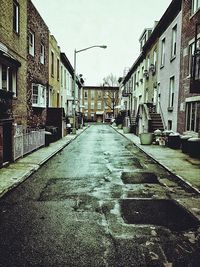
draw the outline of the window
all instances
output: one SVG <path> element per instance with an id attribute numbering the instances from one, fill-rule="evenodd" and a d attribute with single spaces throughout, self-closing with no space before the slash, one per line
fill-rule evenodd
<path id="1" fill-rule="evenodd" d="M 156 68 L 157 58 L 157 50 L 154 50 L 153 55 L 153 63 L 155 68 Z"/>
<path id="2" fill-rule="evenodd" d="M 45 58 L 45 49 L 43 44 L 41 44 L 40 51 L 40 63 L 43 64 L 44 64 Z"/>
<path id="3" fill-rule="evenodd" d="M 195 46 L 195 42 L 194 42 L 190 44 L 189 47 L 189 54 L 188 69 L 188 74 L 191 75 L 192 65 L 192 59 L 194 55 Z M 197 47 L 200 47 L 200 37 L 197 41 Z"/>
<path id="4" fill-rule="evenodd" d="M 88 102 L 86 101 L 84 101 L 84 108 L 87 109 L 88 109 Z"/>
<path id="5" fill-rule="evenodd" d="M 186 129 L 187 131 L 191 131 L 198 132 L 199 130 L 200 111 L 200 103 L 199 101 L 197 102 L 190 102 L 186 103 Z"/>
<path id="6" fill-rule="evenodd" d="M 172 130 L 172 120 L 168 120 L 168 130 Z"/>
<path id="7" fill-rule="evenodd" d="M 0 63 L 0 89 L 2 89 L 8 91 L 14 92 L 14 95 L 12 96 L 16 97 L 17 89 L 17 73 L 16 69 L 14 69 L 3 64 L 1 65 Z"/>
<path id="8" fill-rule="evenodd" d="M 36 107 L 46 107 L 46 89 L 43 85 L 37 84 L 33 84 L 32 87 L 32 105 Z"/>
<path id="9" fill-rule="evenodd" d="M 164 66 L 165 60 L 165 38 L 164 38 L 161 43 L 161 67 Z"/>
<path id="10" fill-rule="evenodd" d="M 91 90 L 91 99 L 94 99 L 94 90 Z"/>
<path id="11" fill-rule="evenodd" d="M 88 98 L 88 91 L 84 91 L 84 98 Z"/>
<path id="12" fill-rule="evenodd" d="M 100 91 L 98 91 L 98 98 L 101 98 L 102 96 L 102 92 Z"/>
<path id="13" fill-rule="evenodd" d="M 33 56 L 34 56 L 34 50 L 35 46 L 34 48 L 35 44 L 35 36 L 33 32 L 29 31 L 29 54 Z"/>
<path id="14" fill-rule="evenodd" d="M 171 54 L 171 58 L 174 58 L 176 55 L 177 50 L 176 52 L 177 46 L 177 25 L 175 25 L 172 29 L 172 41 Z"/>
<path id="15" fill-rule="evenodd" d="M 61 86 L 63 86 L 63 66 L 61 66 Z"/>
<path id="16" fill-rule="evenodd" d="M 58 58 L 57 60 L 57 79 L 59 82 L 60 70 L 60 62 Z"/>
<path id="17" fill-rule="evenodd" d="M 97 109 L 100 110 L 102 109 L 102 104 L 103 103 L 99 102 L 97 104 Z"/>
<path id="18" fill-rule="evenodd" d="M 14 1 L 13 4 L 13 31 L 17 33 L 19 33 L 19 5 L 18 3 Z"/>
<path id="19" fill-rule="evenodd" d="M 53 78 L 54 74 L 54 54 L 52 50 L 51 52 L 51 75 Z"/>
<path id="20" fill-rule="evenodd" d="M 170 78 L 169 94 L 169 108 L 172 108 L 174 105 L 174 91 L 175 87 L 174 89 L 175 85 L 175 77 L 174 76 Z"/>
<path id="21" fill-rule="evenodd" d="M 94 109 L 94 102 L 91 102 L 91 109 Z"/>
<path id="22" fill-rule="evenodd" d="M 192 0 L 192 14 L 194 14 L 200 7 L 200 0 Z"/>
<path id="23" fill-rule="evenodd" d="M 38 105 L 39 91 L 38 85 L 33 85 L 32 94 L 32 104 L 34 105 Z"/>

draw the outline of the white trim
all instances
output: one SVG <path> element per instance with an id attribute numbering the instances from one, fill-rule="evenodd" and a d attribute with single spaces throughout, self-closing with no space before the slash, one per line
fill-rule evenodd
<path id="1" fill-rule="evenodd" d="M 185 99 L 185 102 L 193 102 L 200 101 L 200 96 L 195 96 L 193 97 L 189 97 Z"/>

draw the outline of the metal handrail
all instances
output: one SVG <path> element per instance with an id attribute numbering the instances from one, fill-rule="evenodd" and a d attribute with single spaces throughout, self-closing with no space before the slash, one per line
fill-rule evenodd
<path id="1" fill-rule="evenodd" d="M 163 113 L 161 105 L 159 99 L 158 102 L 160 110 L 161 118 L 164 125 L 164 129 L 167 129 L 166 123 L 165 122 Z"/>

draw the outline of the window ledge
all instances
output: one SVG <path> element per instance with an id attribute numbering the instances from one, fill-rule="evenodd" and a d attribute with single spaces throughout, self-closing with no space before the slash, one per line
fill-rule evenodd
<path id="1" fill-rule="evenodd" d="M 176 59 L 176 55 L 175 55 L 171 57 L 170 62 L 174 61 Z"/>
<path id="2" fill-rule="evenodd" d="M 168 107 L 168 112 L 173 112 L 173 107 Z"/>

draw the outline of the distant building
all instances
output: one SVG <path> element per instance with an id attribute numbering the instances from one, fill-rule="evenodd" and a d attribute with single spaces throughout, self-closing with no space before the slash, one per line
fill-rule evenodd
<path id="1" fill-rule="evenodd" d="M 84 118 L 85 121 L 98 122 L 110 122 L 112 118 L 115 118 L 118 112 L 119 98 L 119 87 L 115 87 L 93 86 L 84 86 L 82 92 L 82 105 L 84 106 L 83 110 Z"/>
<path id="2" fill-rule="evenodd" d="M 28 0 L 28 45 L 27 68 L 27 83 L 28 115 L 28 124 L 33 127 L 38 126 L 45 125 L 46 110 L 47 104 L 48 83 L 49 61 L 49 31 L 47 26 L 38 12 L 35 7 L 30 0 Z"/>
<path id="3" fill-rule="evenodd" d="M 181 133 L 187 131 L 191 131 L 195 133 L 200 136 L 200 1 L 192 0 L 184 0 L 182 4 L 182 12 L 183 20 L 182 27 L 181 52 L 180 85 L 179 96 L 178 119 L 178 131 Z"/>

